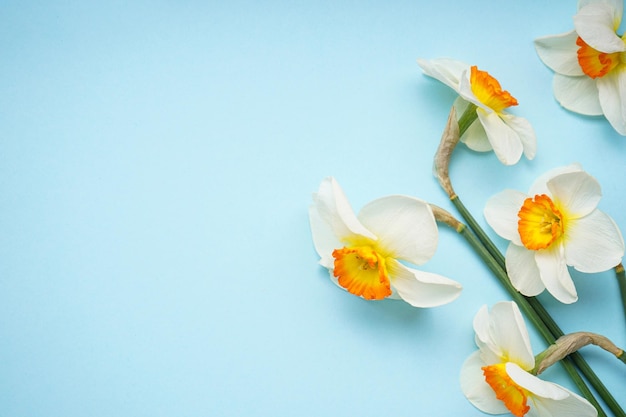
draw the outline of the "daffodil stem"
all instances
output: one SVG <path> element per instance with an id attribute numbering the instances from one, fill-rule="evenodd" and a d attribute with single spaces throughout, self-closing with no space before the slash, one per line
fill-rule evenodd
<path id="1" fill-rule="evenodd" d="M 469 211 L 464 205 L 458 196 L 456 195 L 450 199 L 453 204 L 457 209 L 481 243 L 491 256 L 499 265 L 503 269 L 505 269 L 505 262 L 504 258 L 499 250 L 477 222 Z"/>
<path id="2" fill-rule="evenodd" d="M 588 363 L 580 353 L 575 352 L 569 355 L 569 356 L 576 366 L 589 382 L 606 404 L 609 409 L 617 416 L 624 417 L 626 414 L 622 408 L 617 402 Z M 562 331 L 542 305 L 535 297 L 525 297 L 531 306 L 538 314 L 553 334 L 556 339 L 564 335 Z M 625 354 L 616 357 L 624 362 L 626 359 Z"/>
<path id="3" fill-rule="evenodd" d="M 624 267 L 621 263 L 615 267 L 615 272 L 618 283 L 622 305 L 624 312 L 626 318 L 626 275 Z"/>
<path id="4" fill-rule="evenodd" d="M 526 297 L 519 293 L 511 284 L 506 271 L 505 260 L 502 254 L 463 204 L 458 196 L 454 196 L 452 202 L 474 233 L 473 237 L 482 247 L 482 259 L 489 265 L 498 265 L 498 272 L 490 266 L 502 284 L 542 335 L 549 345 L 564 334 L 560 328 L 536 297 Z M 626 414 L 580 353 L 576 352 L 568 356 L 586 378 L 614 414 L 620 417 L 626 417 Z M 602 410 L 591 399 L 587 398 L 597 409 Z M 563 361 L 564 367 L 568 368 L 567 362 Z M 528 306 L 528 308 L 522 308 L 522 304 Z M 575 375 L 580 378 L 579 374 L 574 371 Z M 570 373 L 572 380 L 576 378 Z M 519 300 L 524 299 L 523 304 Z M 581 393 L 584 393 L 580 385 Z M 622 281 L 626 281 L 626 276 Z"/>
<path id="5" fill-rule="evenodd" d="M 458 121 L 459 129 L 459 137 L 463 136 L 465 132 L 478 117 L 476 110 L 477 110 L 477 106 L 472 103 L 468 103 L 467 107 L 461 116 Z"/>
<path id="6" fill-rule="evenodd" d="M 527 298 L 520 294 L 511 284 L 505 271 L 499 264 L 475 235 L 466 227 L 461 227 L 456 230 L 461 234 L 474 250 L 491 270 L 503 286 L 509 293 L 513 299 L 550 346 L 554 343 L 556 339 L 537 313 L 529 303 Z M 569 358 L 565 358 L 561 362 L 564 368 L 579 389 L 581 393 L 598 411 L 598 416 L 607 417 L 602 408 L 585 382 L 576 370 L 572 362 Z M 616 413 L 616 415 L 624 415 Z"/>

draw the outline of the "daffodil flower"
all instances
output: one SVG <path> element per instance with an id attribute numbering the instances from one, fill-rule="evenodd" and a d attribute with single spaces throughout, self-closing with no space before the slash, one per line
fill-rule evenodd
<path id="1" fill-rule="evenodd" d="M 574 393 L 556 384 L 541 379 L 531 373 L 535 366 L 535 362 L 527 329 L 518 307 L 514 302 L 501 302 L 494 305 L 490 312 L 485 305 L 479 310 L 474 319 L 475 340 L 479 350 L 470 355 L 462 367 L 460 377 L 461 387 L 464 394 L 473 405 L 485 413 L 494 414 L 504 414 L 508 412 L 516 416 L 551 417 L 568 416 L 587 417 L 597 416 L 597 411 L 588 401 Z"/>
<path id="2" fill-rule="evenodd" d="M 460 140 L 466 144 L 470 149 L 481 152 L 493 150 L 500 161 L 507 166 L 517 163 L 521 157 L 522 153 L 529 159 L 533 159 L 536 153 L 536 139 L 534 131 L 529 122 L 525 119 L 506 112 L 507 108 L 518 104 L 517 100 L 507 91 L 503 90 L 499 82 L 487 72 L 479 70 L 476 66 L 470 66 L 462 62 L 445 58 L 426 60 L 419 59 L 418 63 L 426 74 L 444 83 L 459 94 L 459 99 L 454 103 L 460 118 L 468 108 L 473 111 L 474 105 L 477 118 L 462 135 Z"/>
<path id="3" fill-rule="evenodd" d="M 540 177 L 530 189 L 528 194 L 512 190 L 505 190 L 489 199 L 484 210 L 486 220 L 496 233 L 510 242 L 506 252 L 506 268 L 512 284 L 518 291 L 527 296 L 534 296 L 546 289 L 556 298 L 565 304 L 577 301 L 577 293 L 568 269 L 568 265 L 581 272 L 594 273 L 611 269 L 620 263 L 624 253 L 624 242 L 619 229 L 611 217 L 597 209 L 601 194 L 601 188 L 598 182 L 578 165 L 574 164 L 553 170 Z"/>
<path id="4" fill-rule="evenodd" d="M 555 98 L 564 108 L 577 113 L 593 116 L 604 115 L 616 131 L 622 135 L 626 135 L 626 38 L 618 36 L 616 32 L 620 25 L 624 8 L 623 0 L 579 0 L 577 15 L 573 16 L 575 30 L 562 34 L 542 37 L 535 40 L 535 46 L 540 59 L 555 72 L 553 87 Z"/>
<path id="5" fill-rule="evenodd" d="M 313 203 L 310 208 L 310 224 L 315 248 L 321 258 L 320 264 L 328 269 L 333 282 L 354 295 L 370 300 L 380 300 L 386 298 L 400 298 L 415 307 L 432 307 L 450 302 L 460 295 L 461 284 L 436 274 L 417 270 L 405 265 L 404 262 L 420 265 L 426 262 L 434 255 L 438 240 L 437 225 L 430 206 L 423 201 L 412 197 L 397 195 L 380 198 L 369 203 L 356 216 L 340 186 L 334 178 L 330 177 L 323 180 L 317 193 L 313 194 Z"/>

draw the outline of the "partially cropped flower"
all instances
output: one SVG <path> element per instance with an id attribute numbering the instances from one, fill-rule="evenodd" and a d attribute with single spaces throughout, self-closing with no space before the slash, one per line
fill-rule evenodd
<path id="1" fill-rule="evenodd" d="M 475 340 L 479 350 L 472 354 L 463 364 L 460 376 L 461 387 L 464 394 L 473 405 L 485 413 L 494 414 L 504 414 L 509 412 L 516 416 L 551 417 L 588 417 L 597 416 L 597 411 L 588 401 L 574 393 L 556 384 L 542 380 L 531 372 L 535 366 L 535 361 L 531 347 L 528 332 L 518 307 L 514 302 L 501 302 L 494 305 L 490 312 L 485 305 L 479 310 L 474 319 L 473 326 L 476 334 Z"/>
<path id="2" fill-rule="evenodd" d="M 566 33 L 538 38 L 535 42 L 537 53 L 542 61 L 555 72 L 553 88 L 556 99 L 565 109 L 585 115 L 604 115 L 616 131 L 622 135 L 626 135 L 626 38 L 619 36 L 616 32 L 620 25 L 624 8 L 623 0 L 580 0 L 577 13 L 574 17 L 574 30 Z"/>
<path id="3" fill-rule="evenodd" d="M 479 70 L 476 66 L 470 66 L 462 62 L 445 58 L 426 60 L 419 59 L 418 63 L 426 74 L 444 83 L 459 94 L 459 98 L 455 103 L 457 114 L 461 119 L 466 110 L 475 111 L 477 118 L 462 135 L 461 139 L 470 149 L 481 152 L 493 150 L 500 161 L 507 166 L 517 163 L 523 153 L 528 159 L 533 159 L 536 153 L 536 139 L 534 131 L 529 122 L 525 119 L 506 112 L 507 108 L 518 104 L 517 100 L 507 91 L 502 89 L 499 82 L 487 72 Z"/>
<path id="4" fill-rule="evenodd" d="M 556 298 L 565 304 L 577 301 L 577 293 L 568 269 L 569 265 L 582 272 L 594 273 L 611 269 L 619 264 L 624 254 L 624 242 L 619 229 L 611 217 L 596 208 L 602 195 L 599 183 L 578 165 L 574 164 L 553 170 L 540 177 L 530 189 L 528 194 L 512 190 L 505 190 L 488 200 L 484 212 L 487 222 L 500 236 L 510 241 L 506 254 L 506 268 L 512 284 L 518 291 L 527 296 L 534 296 L 546 289 Z"/>
<path id="5" fill-rule="evenodd" d="M 399 298 L 416 307 L 432 307 L 450 302 L 460 295 L 461 284 L 436 274 L 417 270 L 407 266 L 404 262 L 419 265 L 429 260 L 435 252 L 438 241 L 437 225 L 430 206 L 423 201 L 412 197 L 398 195 L 385 197 L 372 201 L 364 207 L 356 217 L 342 189 L 334 178 L 330 177 L 323 180 L 317 193 L 313 194 L 313 203 L 310 208 L 310 222 L 315 248 L 321 258 L 320 264 L 328 269 L 333 282 L 353 294 L 369 300 L 378 300 L 386 298 Z"/>

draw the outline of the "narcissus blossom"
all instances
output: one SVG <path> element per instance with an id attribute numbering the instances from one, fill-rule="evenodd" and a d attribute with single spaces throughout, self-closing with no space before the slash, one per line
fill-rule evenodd
<path id="1" fill-rule="evenodd" d="M 624 7 L 623 0 L 580 0 L 577 13 L 574 17 L 574 30 L 566 33 L 538 38 L 534 41 L 540 59 L 555 72 L 553 88 L 557 101 L 568 110 L 585 115 L 604 115 L 618 133 L 626 136 L 626 37 L 616 34 L 621 22 Z"/>
<path id="2" fill-rule="evenodd" d="M 600 184 L 577 164 L 553 170 L 540 177 L 531 188 L 528 194 L 512 190 L 505 190 L 488 200 L 484 212 L 487 222 L 500 236 L 510 241 L 506 254 L 506 269 L 514 287 L 524 295 L 534 296 L 546 289 L 556 298 L 565 304 L 577 301 L 577 293 L 568 269 L 568 265 L 581 272 L 594 273 L 611 269 L 620 263 L 624 253 L 624 242 L 619 229 L 611 217 L 597 209 L 601 194 Z"/>
<path id="3" fill-rule="evenodd" d="M 313 194 L 313 203 L 310 208 L 310 222 L 315 248 L 321 258 L 320 264 L 329 270 L 331 279 L 338 285 L 354 295 L 370 300 L 378 300 L 386 298 L 399 298 L 416 307 L 432 307 L 450 302 L 460 295 L 461 284 L 436 274 L 417 270 L 407 266 L 405 262 L 417 265 L 423 264 L 434 255 L 438 241 L 437 225 L 430 206 L 423 201 L 412 197 L 397 195 L 380 198 L 364 206 L 357 216 L 352 209 L 342 189 L 334 178 L 330 177 L 323 180 L 317 193 Z"/>
<path id="4" fill-rule="evenodd" d="M 470 149 L 481 152 L 493 150 L 500 161 L 507 166 L 517 163 L 523 153 L 528 159 L 533 159 L 536 153 L 536 138 L 533 128 L 527 120 L 521 117 L 515 116 L 505 111 L 509 107 L 517 105 L 517 101 L 509 92 L 502 89 L 499 82 L 487 72 L 479 70 L 476 66 L 470 66 L 462 62 L 445 58 L 426 60 L 419 59 L 418 63 L 426 74 L 444 83 L 459 94 L 459 99 L 455 102 L 458 117 L 462 117 L 466 109 L 471 108 L 470 103 L 476 106 L 475 110 L 477 118 L 462 135 L 461 139 Z"/>
<path id="5" fill-rule="evenodd" d="M 494 414 L 511 413 L 516 416 L 551 417 L 588 417 L 597 416 L 597 411 L 588 401 L 574 393 L 554 383 L 544 381 L 531 373 L 536 364 L 531 347 L 528 332 L 518 307 L 514 302 L 501 302 L 494 305 L 490 312 L 485 305 L 479 310 L 474 319 L 475 340 L 479 350 L 472 354 L 463 364 L 460 376 L 461 387 L 464 394 L 473 405 L 485 413 Z"/>

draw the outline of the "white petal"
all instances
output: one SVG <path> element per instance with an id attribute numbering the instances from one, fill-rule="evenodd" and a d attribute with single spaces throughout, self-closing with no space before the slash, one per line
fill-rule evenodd
<path id="1" fill-rule="evenodd" d="M 459 89 L 458 91 L 461 97 L 471 103 L 475 104 L 480 109 L 492 111 L 491 109 L 486 106 L 477 98 L 472 89 L 470 78 L 471 69 L 468 65 L 468 68 L 461 74 L 459 82 Z"/>
<path id="2" fill-rule="evenodd" d="M 372 231 L 378 238 L 377 247 L 385 257 L 390 256 L 397 259 L 402 259 L 417 265 L 427 262 L 435 253 L 438 241 L 438 231 L 436 222 L 430 206 L 426 202 L 412 197 L 396 195 L 381 198 L 373 201 L 364 206 L 357 217 L 367 229 Z"/>
<path id="3" fill-rule="evenodd" d="M 496 155 L 501 162 L 506 165 L 512 165 L 518 162 L 523 152 L 523 147 L 520 139 L 517 133 L 501 119 L 497 113 L 493 112 L 487 112 L 479 108 L 477 111 L 478 116 L 483 126 Z"/>
<path id="4" fill-rule="evenodd" d="M 494 342 L 502 351 L 507 356 L 502 358 L 514 362 L 523 368 L 529 370 L 533 368 L 535 364 L 534 357 L 531 347 L 528 332 L 521 313 L 516 303 L 508 301 L 496 303 L 492 308 L 490 312 L 490 324 L 491 336 Z"/>
<path id="5" fill-rule="evenodd" d="M 513 381 L 531 393 L 528 399 L 528 404 L 531 408 L 527 415 L 530 417 L 553 416 L 570 416 L 593 417 L 597 416 L 597 411 L 588 401 L 568 390 L 552 382 L 544 381 L 520 368 L 513 363 L 506 363 L 506 371 Z"/>
<path id="6" fill-rule="evenodd" d="M 620 263 L 624 254 L 624 241 L 619 229 L 611 217 L 599 210 L 595 210 L 586 217 L 571 221 L 567 224 L 566 235 L 566 240 L 564 244 L 565 254 L 567 264 L 582 272 L 593 273 L 604 271 L 612 268 Z"/>
<path id="7" fill-rule="evenodd" d="M 528 196 L 521 192 L 514 190 L 506 189 L 501 192 L 493 196 L 487 200 L 483 214 L 487 222 L 494 230 L 500 236 L 518 245 L 522 245 L 519 235 L 518 228 L 518 214 L 525 200 Z"/>
<path id="8" fill-rule="evenodd" d="M 596 179 L 584 171 L 577 171 L 579 172 L 564 173 L 551 178 L 546 185 L 553 198 L 566 212 L 567 219 L 573 219 L 587 215 L 596 208 L 600 200 L 602 194 L 600 185 Z"/>
<path id="9" fill-rule="evenodd" d="M 626 135 L 626 66 L 622 66 L 615 69 L 605 76 L 597 79 L 597 85 L 599 93 L 599 99 L 604 115 L 615 130 L 622 135 Z"/>
<path id="10" fill-rule="evenodd" d="M 576 31 L 581 38 L 589 45 L 593 48 L 601 52 L 609 53 L 626 51 L 626 47 L 621 39 L 617 36 L 616 31 L 620 24 L 621 17 L 621 13 L 618 15 L 611 4 L 603 2 L 595 2 L 583 6 L 573 18 Z"/>
<path id="11" fill-rule="evenodd" d="M 530 161 L 535 157 L 537 144 L 536 143 L 536 136 L 531 124 L 524 118 L 508 114 L 500 114 L 501 117 L 507 125 L 513 129 L 518 136 L 523 146 L 523 153 Z"/>
<path id="12" fill-rule="evenodd" d="M 489 344 L 491 341 L 490 330 L 490 324 L 489 311 L 487 305 L 483 305 L 478 311 L 475 315 L 473 321 L 473 328 L 475 332 L 477 341 L 480 342 L 479 347 L 481 347 L 481 344 Z M 500 353 L 498 348 L 498 350 L 497 355 L 501 354 Z"/>
<path id="13" fill-rule="evenodd" d="M 475 342 L 480 351 L 480 355 L 484 363 L 488 364 L 499 363 L 502 361 L 505 354 L 502 349 L 496 342 L 493 337 L 491 329 L 492 325 L 492 322 L 489 311 L 486 305 L 483 305 L 476 314 L 473 321 L 473 326 L 475 333 Z"/>
<path id="14" fill-rule="evenodd" d="M 540 194 L 546 194 L 550 195 L 550 192 L 547 186 L 548 181 L 557 176 L 563 174 L 567 173 L 572 172 L 582 171 L 582 167 L 579 163 L 574 163 L 569 165 L 555 168 L 550 170 L 539 176 L 531 186 L 528 195 L 534 196 Z"/>
<path id="15" fill-rule="evenodd" d="M 525 296 L 535 296 L 539 294 L 545 289 L 545 285 L 543 284 L 539 270 L 535 261 L 535 255 L 534 251 L 529 250 L 524 247 L 512 243 L 508 246 L 505 257 L 506 267 L 512 286 Z"/>
<path id="16" fill-rule="evenodd" d="M 463 142 L 471 149 L 478 152 L 483 152 L 490 151 L 493 149 L 487 138 L 486 134 L 482 125 L 477 118 L 465 131 L 460 138 L 460 141 Z M 470 103 L 459 95 L 453 104 L 455 108 L 457 116 L 457 120 L 460 119 L 467 109 Z"/>
<path id="17" fill-rule="evenodd" d="M 517 304 L 511 301 L 496 303 L 489 312 L 485 305 L 480 309 L 474 318 L 473 325 L 476 336 L 476 342 L 481 352 L 481 357 L 485 363 L 498 363 L 510 360 L 514 361 L 527 369 L 532 369 L 534 365 L 534 359 L 527 330 L 524 321 Z"/>
<path id="18" fill-rule="evenodd" d="M 500 414 L 509 413 L 503 402 L 497 399 L 494 391 L 485 381 L 481 368 L 489 364 L 482 361 L 479 350 L 470 355 L 466 361 L 462 365 L 460 376 L 460 382 L 463 393 L 470 402 L 477 408 L 485 413 L 494 414 Z"/>
<path id="19" fill-rule="evenodd" d="M 332 255 L 333 250 L 344 246 L 344 243 L 337 238 L 329 224 L 320 217 L 319 212 L 313 203 L 309 208 L 309 217 L 314 246 L 320 258 L 319 264 L 329 269 L 334 268 L 334 259 Z"/>
<path id="20" fill-rule="evenodd" d="M 579 10 L 588 5 L 589 4 L 596 3 L 599 1 L 601 1 L 608 4 L 613 11 L 614 15 L 618 23 L 623 13 L 623 6 L 624 8 L 623 0 L 579 0 L 578 2 L 577 9 Z"/>
<path id="21" fill-rule="evenodd" d="M 387 266 L 392 286 L 403 300 L 415 307 L 434 307 L 449 303 L 457 298 L 460 294 L 462 287 L 459 283 L 439 275 L 409 268 L 394 259 L 387 258 Z"/>
<path id="22" fill-rule="evenodd" d="M 578 62 L 577 52 L 579 48 L 576 44 L 578 35 L 574 30 L 566 33 L 538 38 L 534 42 L 537 53 L 544 64 L 557 73 L 570 76 L 582 76 L 584 74 Z"/>
<path id="23" fill-rule="evenodd" d="M 362 225 L 356 217 L 342 189 L 334 178 L 330 177 L 323 180 L 317 193 L 313 193 L 313 203 L 309 210 L 312 235 L 316 250 L 322 259 L 320 262 L 327 267 L 331 266 L 332 251 L 342 246 L 350 239 L 376 240 L 376 236 Z"/>
<path id="24" fill-rule="evenodd" d="M 506 363 L 506 372 L 513 381 L 520 386 L 531 392 L 533 396 L 548 398 L 556 400 L 562 400 L 568 397 L 569 393 L 558 385 L 544 381 L 521 368 L 518 364 L 510 362 Z"/>
<path id="25" fill-rule="evenodd" d="M 468 128 L 460 138 L 461 142 L 465 143 L 466 146 L 474 151 L 481 152 L 485 152 L 493 150 L 483 126 L 480 120 L 475 120 Z"/>
<path id="26" fill-rule="evenodd" d="M 555 74 L 553 82 L 553 89 L 556 100 L 562 107 L 573 112 L 589 116 L 598 116 L 603 114 L 602 108 L 600 102 L 597 84 L 595 79 L 590 78 L 586 75 L 577 77 Z"/>
<path id="27" fill-rule="evenodd" d="M 555 244 L 553 248 L 548 248 L 543 250 L 535 251 L 535 260 L 539 269 L 542 281 L 548 290 L 555 298 L 563 303 L 568 304 L 575 302 L 578 299 L 575 287 L 566 265 L 564 251 L 561 245 Z"/>
<path id="28" fill-rule="evenodd" d="M 585 399 L 572 392 L 568 391 L 569 396 L 563 399 L 557 399 L 537 397 L 531 398 L 532 404 L 528 417 L 561 416 L 592 417 L 597 417 L 597 410 Z M 564 387 L 558 387 L 560 388 L 567 391 Z"/>
<path id="29" fill-rule="evenodd" d="M 418 64 L 423 70 L 425 74 L 434 78 L 442 82 L 451 88 L 458 92 L 460 78 L 462 73 L 469 68 L 469 65 L 457 60 L 446 58 L 440 58 L 431 60 L 417 59 Z"/>

